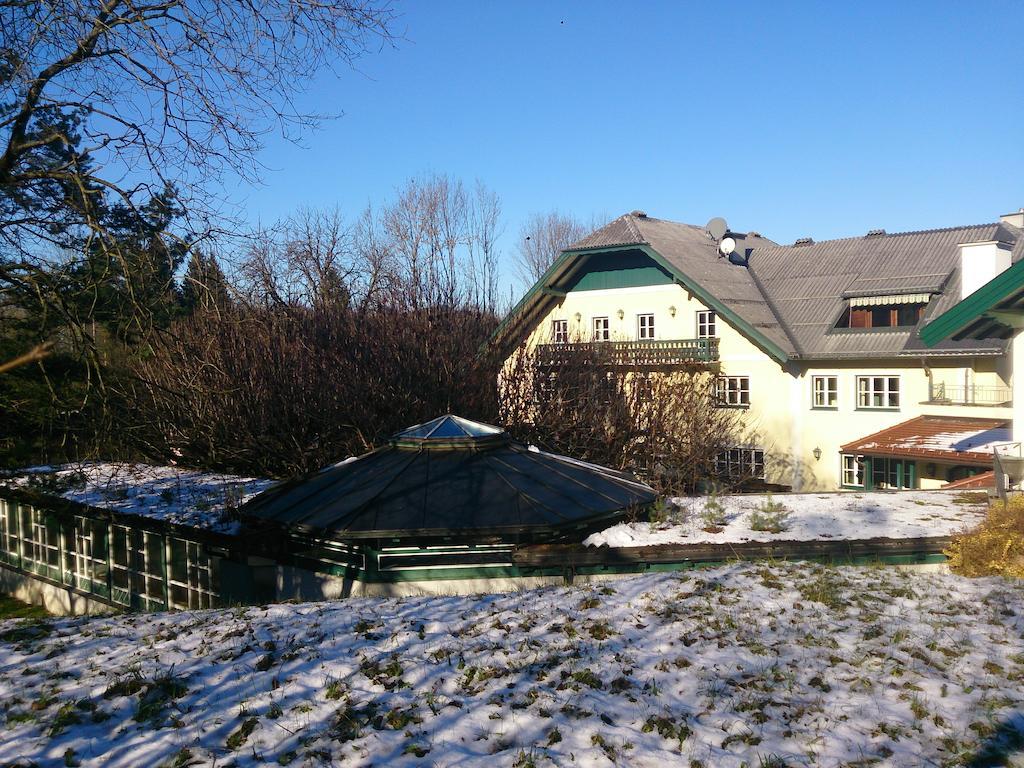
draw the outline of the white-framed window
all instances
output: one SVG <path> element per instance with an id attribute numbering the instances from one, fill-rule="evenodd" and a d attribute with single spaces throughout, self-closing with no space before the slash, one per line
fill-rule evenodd
<path id="1" fill-rule="evenodd" d="M 0 499 L 0 558 L 16 565 L 19 557 L 19 539 L 17 513 L 17 506 L 14 502 L 4 499 Z"/>
<path id="2" fill-rule="evenodd" d="M 20 528 L 23 542 L 22 549 L 23 567 L 54 579 L 61 579 L 60 551 L 60 527 L 56 517 L 27 505 L 20 505 Z"/>
<path id="3" fill-rule="evenodd" d="M 593 317 L 593 341 L 606 341 L 610 340 L 610 325 L 608 316 L 602 317 Z"/>
<path id="4" fill-rule="evenodd" d="M 559 344 L 564 344 L 568 342 L 568 321 L 564 319 L 557 320 L 553 320 L 552 323 L 551 337 L 552 343 Z"/>
<path id="5" fill-rule="evenodd" d="M 871 464 L 872 473 L 871 482 L 873 488 L 898 490 L 903 489 L 913 489 L 916 484 L 916 463 L 910 460 L 882 457 L 872 457 Z"/>
<path id="6" fill-rule="evenodd" d="M 842 485 L 852 487 L 864 487 L 864 468 L 863 457 L 858 455 L 841 454 L 842 470 Z"/>
<path id="7" fill-rule="evenodd" d="M 209 608 L 217 603 L 216 595 L 217 585 L 211 561 L 202 545 L 196 542 L 172 537 L 168 541 L 170 559 L 168 563 L 168 593 L 170 608 L 187 609 Z"/>
<path id="8" fill-rule="evenodd" d="M 654 314 L 641 314 L 637 315 L 638 340 L 653 340 L 655 336 Z"/>
<path id="9" fill-rule="evenodd" d="M 108 551 L 107 550 L 107 522 L 75 515 L 72 525 L 68 527 L 65 550 L 65 568 L 66 578 L 72 578 L 77 588 L 87 591 L 106 593 L 107 588 Z"/>
<path id="10" fill-rule="evenodd" d="M 750 406 L 750 381 L 748 376 L 720 376 L 716 382 L 717 396 L 721 405 L 725 406 L 746 408 Z"/>
<path id="11" fill-rule="evenodd" d="M 900 376 L 857 376 L 857 409 L 896 409 L 900 407 Z"/>
<path id="12" fill-rule="evenodd" d="M 716 455 L 715 467 L 717 475 L 734 480 L 765 479 L 765 462 L 763 449 L 746 447 L 732 447 L 723 450 Z"/>
<path id="13" fill-rule="evenodd" d="M 816 375 L 812 377 L 812 403 L 814 408 L 838 408 L 838 376 Z"/>
<path id="14" fill-rule="evenodd" d="M 711 310 L 701 310 L 696 313 L 697 338 L 711 338 L 716 337 L 716 313 Z"/>

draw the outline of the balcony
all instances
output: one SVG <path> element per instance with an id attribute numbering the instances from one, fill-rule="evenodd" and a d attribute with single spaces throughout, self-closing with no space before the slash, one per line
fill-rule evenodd
<path id="1" fill-rule="evenodd" d="M 1012 391 L 1009 387 L 969 385 L 951 385 L 943 383 L 932 383 L 929 387 L 929 398 L 927 403 L 937 405 L 970 406 L 993 407 L 1008 407 L 1012 405 Z"/>
<path id="2" fill-rule="evenodd" d="M 592 354 L 596 363 L 641 368 L 704 365 L 716 363 L 719 359 L 717 338 L 700 338 L 695 339 L 588 342 L 580 342 L 537 345 L 538 364 L 545 366 L 561 365 Z"/>

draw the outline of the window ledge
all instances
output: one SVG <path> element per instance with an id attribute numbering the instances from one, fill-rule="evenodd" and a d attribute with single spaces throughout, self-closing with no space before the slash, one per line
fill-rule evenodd
<path id="1" fill-rule="evenodd" d="M 897 412 L 900 410 L 900 407 L 881 407 L 863 406 L 859 406 L 854 409 L 857 411 L 874 411 Z"/>
<path id="2" fill-rule="evenodd" d="M 839 406 L 815 406 L 811 405 L 811 410 L 822 411 L 830 411 L 835 412 L 839 410 Z"/>

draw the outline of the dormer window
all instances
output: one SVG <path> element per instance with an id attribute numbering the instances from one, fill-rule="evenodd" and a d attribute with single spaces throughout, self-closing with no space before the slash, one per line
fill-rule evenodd
<path id="1" fill-rule="evenodd" d="M 916 326 L 923 317 L 930 296 L 926 294 L 862 297 L 850 298 L 848 305 L 834 327 L 841 329 L 907 328 Z"/>

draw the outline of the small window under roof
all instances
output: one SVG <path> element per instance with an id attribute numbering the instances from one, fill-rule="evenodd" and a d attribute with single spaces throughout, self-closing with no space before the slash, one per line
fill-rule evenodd
<path id="1" fill-rule="evenodd" d="M 834 327 L 840 329 L 901 328 L 909 328 L 917 325 L 922 318 L 931 296 L 926 293 L 912 294 L 878 295 L 849 298 L 847 306 Z"/>

